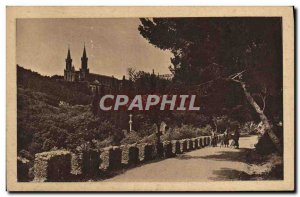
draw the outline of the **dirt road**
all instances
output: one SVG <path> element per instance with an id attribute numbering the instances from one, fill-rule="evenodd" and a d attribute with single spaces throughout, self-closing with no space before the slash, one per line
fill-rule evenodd
<path id="1" fill-rule="evenodd" d="M 108 181 L 133 182 L 137 182 L 141 181 L 146 182 L 157 181 L 161 182 L 178 181 L 183 181 L 187 182 L 198 181 L 227 180 L 234 180 L 239 179 L 239 175 L 244 172 L 247 173 L 249 169 L 249 165 L 245 161 L 246 156 L 245 151 L 254 148 L 254 145 L 257 141 L 257 136 L 252 136 L 248 137 L 240 137 L 240 149 L 213 147 L 208 147 L 192 151 L 181 155 L 177 155 L 176 157 L 145 164 L 131 169 L 110 179 L 105 180 Z"/>

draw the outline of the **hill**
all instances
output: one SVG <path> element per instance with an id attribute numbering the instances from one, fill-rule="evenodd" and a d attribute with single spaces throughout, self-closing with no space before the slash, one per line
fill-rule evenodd
<path id="1" fill-rule="evenodd" d="M 85 83 L 75 83 L 63 81 L 61 76 L 54 75 L 53 77 L 43 76 L 36 72 L 29 70 L 17 65 L 17 86 L 25 89 L 29 89 L 33 91 L 41 92 L 53 97 L 53 102 L 59 103 L 59 101 L 63 101 L 68 103 L 72 105 L 79 104 L 83 105 L 87 105 L 91 103 L 92 95 L 89 89 Z"/>
<path id="2" fill-rule="evenodd" d="M 109 122 L 98 116 L 94 116 L 90 110 L 91 106 L 89 105 L 75 105 L 73 106 L 65 104 L 56 105 L 56 99 L 44 93 L 32 91 L 31 89 L 18 88 L 18 108 L 17 113 L 18 151 L 29 152 L 32 156 L 36 153 L 49 150 L 55 148 L 75 149 L 80 144 L 94 140 L 104 141 L 103 140 L 111 137 L 116 129 Z"/>
<path id="3" fill-rule="evenodd" d="M 109 121 L 100 116 L 94 116 L 91 110 L 91 104 L 92 95 L 85 84 L 71 83 L 62 81 L 59 76 L 51 77 L 44 76 L 21 67 L 17 66 L 17 125 L 18 153 L 26 153 L 27 157 L 31 157 L 36 153 L 49 150 L 55 148 L 63 148 L 72 149 L 83 143 L 95 140 L 103 141 L 105 139 L 110 139 L 116 129 Z"/>

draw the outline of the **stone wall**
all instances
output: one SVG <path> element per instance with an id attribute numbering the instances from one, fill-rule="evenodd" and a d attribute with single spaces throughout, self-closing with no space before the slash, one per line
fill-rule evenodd
<path id="1" fill-rule="evenodd" d="M 77 175 L 81 175 L 83 172 L 82 173 L 83 159 L 83 153 L 81 152 L 77 152 L 75 153 L 71 153 L 71 174 Z"/>
<path id="2" fill-rule="evenodd" d="M 195 149 L 199 149 L 200 148 L 199 145 L 199 139 L 198 138 L 194 138 L 194 141 Z"/>
<path id="3" fill-rule="evenodd" d="M 171 140 L 172 146 L 172 152 L 174 155 L 179 154 L 181 154 L 182 153 L 180 147 L 180 142 L 177 140 L 173 140 L 172 142 Z"/>
<path id="4" fill-rule="evenodd" d="M 133 165 L 139 163 L 139 150 L 137 146 L 137 144 L 133 144 L 129 145 L 124 145 L 120 146 L 122 153 L 122 159 L 121 161 L 122 165 L 126 166 L 127 165 Z"/>
<path id="5" fill-rule="evenodd" d="M 101 150 L 100 159 L 100 165 L 99 169 L 103 171 L 119 169 L 121 167 L 122 159 L 122 151 L 120 147 L 116 146 L 110 146 L 112 147 L 108 147 Z"/>
<path id="6" fill-rule="evenodd" d="M 199 140 L 199 147 L 202 148 L 204 147 L 203 138 L 200 137 Z"/>
<path id="7" fill-rule="evenodd" d="M 172 143 L 169 141 L 165 141 L 163 144 L 164 156 L 167 158 L 175 156 L 172 151 Z"/>
<path id="8" fill-rule="evenodd" d="M 39 153 L 35 155 L 34 166 L 34 181 L 40 182 L 49 181 L 63 181 L 67 180 L 70 174 L 71 170 L 71 154 L 69 151 L 57 150 L 58 151 L 54 151 Z"/>
<path id="9" fill-rule="evenodd" d="M 161 156 L 160 153 L 158 153 L 156 149 L 154 144 L 147 144 L 145 147 L 145 154 L 144 161 L 148 161 L 153 159 L 157 156 Z M 162 145 L 163 144 L 160 144 L 160 148 Z"/>
<path id="10" fill-rule="evenodd" d="M 148 144 L 144 143 L 142 144 L 138 144 L 137 146 L 139 154 L 138 157 L 139 155 L 139 161 L 142 162 L 144 161 L 145 157 L 145 146 Z"/>
<path id="11" fill-rule="evenodd" d="M 195 148 L 195 139 L 190 139 L 189 142 L 190 146 L 189 147 L 190 150 L 194 150 Z"/>
<path id="12" fill-rule="evenodd" d="M 182 153 L 185 152 L 187 152 L 188 151 L 187 146 L 187 140 L 180 140 L 180 148 Z"/>
<path id="13" fill-rule="evenodd" d="M 31 180 L 31 178 L 29 174 L 30 168 L 30 161 L 25 158 L 19 157 L 17 157 L 17 180 L 20 182 L 27 182 Z"/>
<path id="14" fill-rule="evenodd" d="M 81 169 L 82 167 L 82 173 L 84 176 L 97 175 L 99 172 L 99 166 L 101 162 L 100 160 L 100 156 L 101 150 L 93 149 L 89 149 L 91 150 L 86 150 L 82 152 L 82 160 L 81 165 L 82 163 Z"/>
<path id="15" fill-rule="evenodd" d="M 44 182 L 45 181 L 67 181 L 72 176 L 72 180 L 77 177 L 82 177 L 91 178 L 95 176 L 98 176 L 107 171 L 119 169 L 123 167 L 135 165 L 144 162 L 152 160 L 156 158 L 169 158 L 185 152 L 209 146 L 211 141 L 209 136 L 205 136 L 191 139 L 175 140 L 162 142 L 158 148 L 155 144 L 146 143 L 107 147 L 99 150 L 95 149 L 86 149 L 74 152 L 60 150 L 40 153 L 35 155 L 34 166 L 34 181 Z M 20 161 L 18 161 L 18 170 L 26 169 L 25 176 L 24 173 L 19 175 L 18 178 L 26 180 L 26 173 L 28 170 L 25 165 Z M 219 136 L 218 141 L 222 138 Z"/>

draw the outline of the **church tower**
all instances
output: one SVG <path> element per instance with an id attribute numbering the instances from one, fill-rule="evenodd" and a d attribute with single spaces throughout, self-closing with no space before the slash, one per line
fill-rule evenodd
<path id="1" fill-rule="evenodd" d="M 69 46 L 68 49 L 67 58 L 65 59 L 66 65 L 66 67 L 64 71 L 64 79 L 67 81 L 72 81 L 72 60 Z"/>
<path id="2" fill-rule="evenodd" d="M 66 63 L 66 70 L 71 70 L 72 66 L 72 61 L 71 57 L 70 48 L 68 48 L 67 58 L 65 59 Z"/>
<path id="3" fill-rule="evenodd" d="M 88 59 L 87 57 L 85 45 L 84 44 L 83 56 L 82 54 L 81 61 L 80 77 L 81 80 L 86 80 L 88 77 L 89 72 L 88 65 Z"/>

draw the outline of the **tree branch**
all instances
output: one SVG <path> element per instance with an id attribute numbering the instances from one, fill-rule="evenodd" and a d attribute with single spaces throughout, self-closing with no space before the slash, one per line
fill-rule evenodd
<path id="1" fill-rule="evenodd" d="M 258 96 L 262 101 L 262 111 L 264 112 L 266 104 L 266 95 L 262 95 L 261 93 L 256 93 L 252 95 L 254 96 Z"/>
<path id="2" fill-rule="evenodd" d="M 282 147 L 280 143 L 279 139 L 275 134 L 272 129 L 272 125 L 270 123 L 268 119 L 265 115 L 263 111 L 265 107 L 265 99 L 267 98 L 261 95 L 261 97 L 263 101 L 263 106 L 262 110 L 261 108 L 256 102 L 253 97 L 248 91 L 244 82 L 242 81 L 241 80 L 242 76 L 241 75 L 243 71 L 239 73 L 228 79 L 240 84 L 242 87 L 247 100 L 251 104 L 258 114 L 265 127 L 265 132 L 264 130 L 263 135 L 266 131 L 267 133 L 274 144 L 279 153 L 282 153 Z M 240 80 L 235 79 L 237 76 L 239 79 Z"/>
<path id="3" fill-rule="evenodd" d="M 230 76 L 229 77 L 229 78 L 234 79 L 237 77 L 240 77 L 241 79 L 241 75 L 247 70 L 243 70 L 243 71 L 237 73 Z"/>

